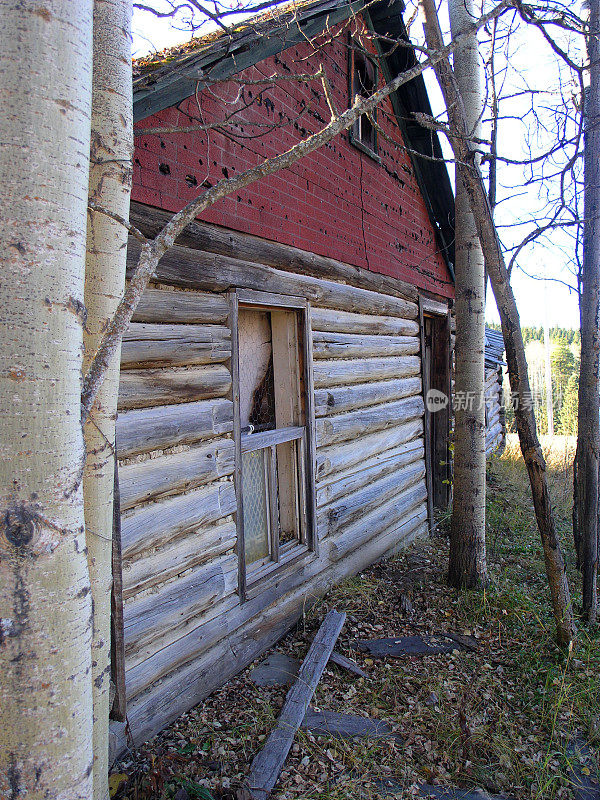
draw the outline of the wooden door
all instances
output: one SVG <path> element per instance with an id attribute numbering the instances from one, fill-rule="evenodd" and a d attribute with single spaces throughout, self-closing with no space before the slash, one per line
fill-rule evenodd
<path id="1" fill-rule="evenodd" d="M 449 439 L 450 403 L 449 327 L 447 315 L 434 315 L 421 312 L 422 367 L 423 393 L 425 404 L 425 422 L 424 429 L 430 525 L 434 510 L 446 509 L 450 498 L 450 462 Z M 448 398 L 447 404 L 439 403 L 435 406 L 427 400 L 432 389 Z"/>

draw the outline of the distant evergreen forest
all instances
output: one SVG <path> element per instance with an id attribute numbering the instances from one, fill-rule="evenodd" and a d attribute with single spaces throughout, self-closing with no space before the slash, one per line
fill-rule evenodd
<path id="1" fill-rule="evenodd" d="M 554 428 L 555 434 L 577 435 L 578 382 L 580 358 L 580 331 L 556 326 L 549 329 L 551 352 L 551 362 Z M 540 433 L 548 433 L 548 423 L 546 405 L 544 330 L 542 326 L 524 326 L 522 330 L 529 370 L 536 419 Z M 509 403 L 505 403 L 508 430 L 514 432 L 514 413 Z M 506 378 L 504 388 L 505 398 L 510 397 L 510 390 Z M 500 330 L 500 324 L 487 324 L 490 329 Z"/>
<path id="2" fill-rule="evenodd" d="M 549 336 L 552 343 L 559 339 L 564 341 L 568 344 L 575 344 L 580 345 L 580 331 L 575 329 L 570 329 L 556 326 L 549 328 Z M 543 326 L 536 327 L 534 326 L 523 326 L 522 329 L 523 340 L 526 346 L 530 341 L 544 341 L 544 331 Z M 501 331 L 501 324 L 493 323 L 486 323 L 486 326 L 492 330 Z"/>

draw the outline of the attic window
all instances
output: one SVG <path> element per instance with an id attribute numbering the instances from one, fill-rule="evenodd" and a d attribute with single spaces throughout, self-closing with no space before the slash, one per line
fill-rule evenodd
<path id="1" fill-rule="evenodd" d="M 368 55 L 356 40 L 351 39 L 349 49 L 349 66 L 350 106 L 357 94 L 368 99 L 378 87 L 378 69 L 372 58 Z M 355 145 L 366 151 L 369 155 L 376 156 L 377 152 L 377 132 L 371 120 L 367 115 L 362 115 L 353 125 L 350 132 L 350 141 Z M 376 109 L 371 112 L 372 119 L 376 121 Z"/>

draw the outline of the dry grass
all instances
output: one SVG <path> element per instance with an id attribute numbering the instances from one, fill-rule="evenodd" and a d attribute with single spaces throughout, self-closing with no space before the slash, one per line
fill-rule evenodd
<path id="1" fill-rule="evenodd" d="M 280 798 L 322 798 L 326 800 L 382 797 L 381 779 L 394 779 L 398 788 L 397 798 L 417 797 L 420 782 L 479 787 L 520 799 L 555 800 L 571 798 L 568 745 L 574 733 L 585 732 L 600 710 L 600 642 L 597 635 L 582 631 L 574 652 L 565 656 L 555 646 L 542 558 L 524 466 L 512 437 L 502 458 L 492 460 L 489 473 L 488 508 L 488 549 L 491 584 L 485 592 L 458 593 L 445 587 L 444 576 L 447 543 L 444 536 L 418 543 L 395 559 L 373 567 L 334 589 L 276 649 L 302 658 L 320 621 L 330 607 L 347 610 L 348 620 L 340 640 L 341 651 L 357 660 L 370 676 L 359 680 L 333 666 L 325 672 L 314 699 L 316 707 L 386 719 L 404 739 L 403 745 L 395 741 L 342 741 L 299 733 L 273 796 Z M 171 798 L 182 784 L 191 797 L 234 798 L 254 755 L 273 725 L 285 695 L 285 689 L 259 689 L 249 682 L 247 670 L 118 767 L 131 777 L 117 793 L 126 798 Z M 357 638 L 454 631 L 475 636 L 481 645 L 477 653 L 460 652 L 425 658 L 374 660 L 356 651 L 352 644 Z M 573 441 L 560 437 L 545 443 L 553 501 L 577 603 L 578 577 L 574 574 L 570 525 Z M 400 611 L 400 595 L 410 596 L 415 612 L 408 617 Z"/>

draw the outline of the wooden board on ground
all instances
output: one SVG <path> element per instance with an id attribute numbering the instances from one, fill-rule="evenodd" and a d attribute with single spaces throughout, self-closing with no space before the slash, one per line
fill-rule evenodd
<path id="1" fill-rule="evenodd" d="M 360 677 L 368 678 L 368 674 L 363 670 L 352 660 L 335 651 L 331 655 L 329 660 L 342 668 Z"/>
<path id="2" fill-rule="evenodd" d="M 467 650 L 471 648 L 455 639 L 441 635 L 439 636 L 413 636 L 367 640 L 358 640 L 358 646 L 360 650 L 367 652 L 376 657 L 385 657 L 422 656 L 449 653 L 456 649 Z"/>
<path id="3" fill-rule="evenodd" d="M 598 775 L 595 768 L 594 758 L 590 748 L 584 738 L 578 735 L 567 746 L 567 754 L 569 761 L 569 774 L 574 800 L 600 800 L 600 784 Z M 583 772 L 583 767 L 587 767 L 588 775 Z"/>
<path id="4" fill-rule="evenodd" d="M 276 726 L 269 736 L 263 748 L 253 760 L 247 782 L 252 800 L 266 800 L 274 786 L 291 747 L 295 735 L 303 720 L 319 680 L 332 652 L 346 617 L 345 613 L 330 610 L 317 633 L 301 666 L 297 680 L 289 691 Z"/>
<path id="5" fill-rule="evenodd" d="M 401 737 L 394 733 L 392 727 L 387 723 L 381 720 L 339 713 L 328 710 L 318 712 L 313 709 L 309 708 L 306 713 L 301 727 L 309 731 L 314 735 L 325 735 L 337 738 L 372 738 L 376 739 L 389 738 L 394 738 L 401 741 Z"/>

